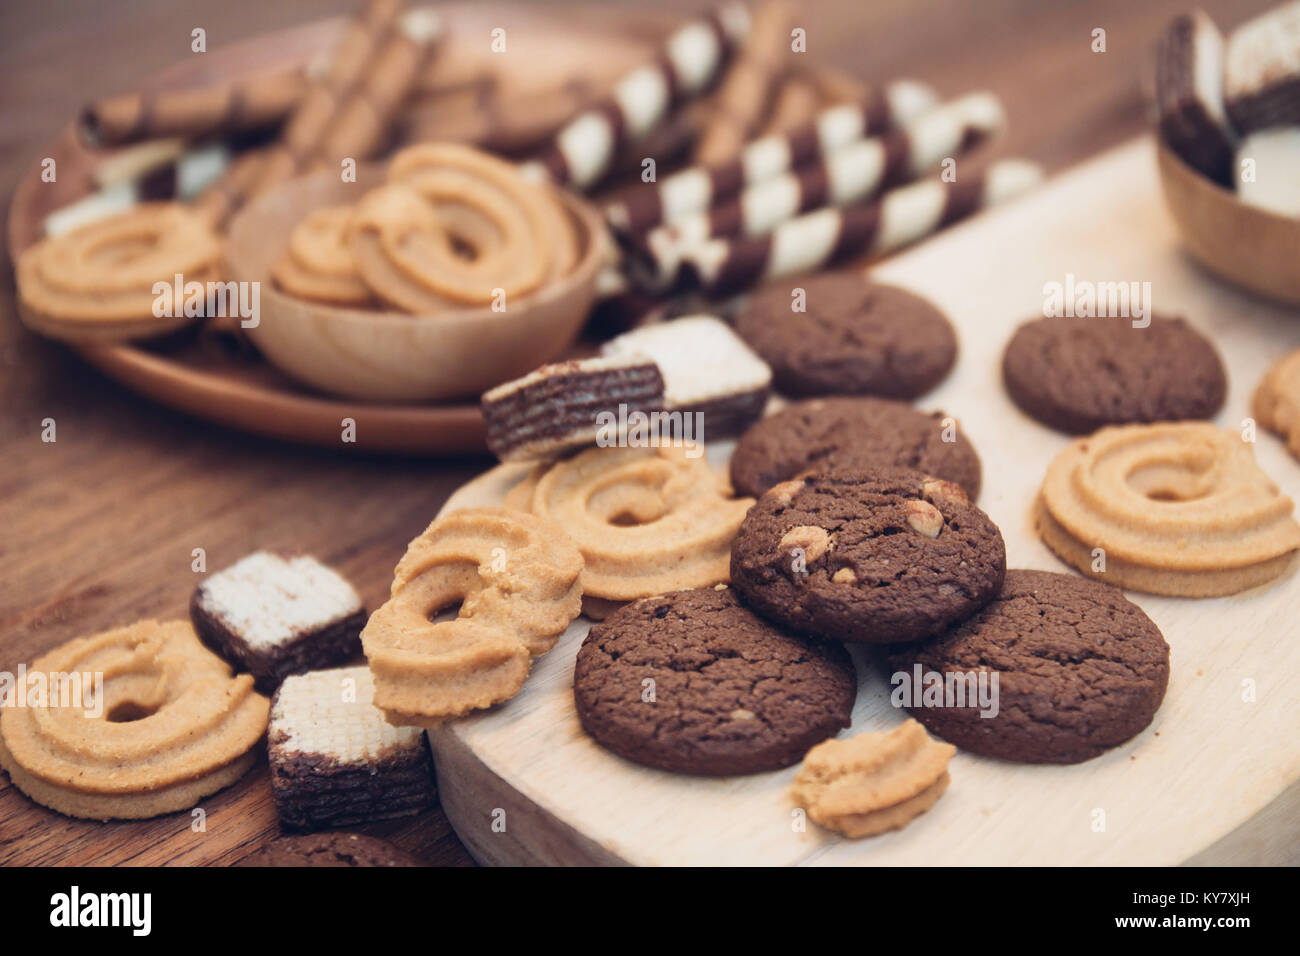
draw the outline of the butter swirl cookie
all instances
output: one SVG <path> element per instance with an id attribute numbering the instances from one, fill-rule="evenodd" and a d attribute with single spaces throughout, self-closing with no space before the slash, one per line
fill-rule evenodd
<path id="1" fill-rule="evenodd" d="M 1257 465 L 1252 449 L 1238 434 L 1203 422 L 1108 427 L 1070 444 L 1049 466 L 1036 508 L 1037 529 L 1049 547 L 1079 571 L 1115 585 L 1152 593 L 1192 597 L 1226 595 L 1264 583 L 1284 573 L 1300 543 L 1300 526 L 1292 516 L 1294 505 Z"/>
<path id="2" fill-rule="evenodd" d="M 94 819 L 142 819 L 186 809 L 239 779 L 255 762 L 254 748 L 266 731 L 270 701 L 255 692 L 250 674 L 233 675 L 228 665 L 202 645 L 188 621 L 142 622 L 69 642 L 35 661 L 27 677 L 40 674 L 50 693 L 36 697 L 19 688 L 0 714 L 0 762 L 16 787 L 37 802 L 66 815 Z M 90 686 L 90 696 L 64 693 L 72 682 Z M 100 675 L 103 680 L 101 693 L 81 675 Z"/>
<path id="3" fill-rule="evenodd" d="M 647 448 L 594 447 L 530 476 L 528 488 L 507 500 L 536 514 L 554 520 L 576 544 L 584 557 L 583 593 L 613 601 L 627 601 L 685 588 L 699 588 L 729 581 L 729 555 L 732 541 L 754 499 L 732 497 L 730 484 L 710 467 L 698 446 L 667 445 Z"/>
<path id="4" fill-rule="evenodd" d="M 932 808 L 948 787 L 949 781 L 948 763 L 957 750 L 954 746 L 933 740 L 915 719 L 910 719 L 889 732 L 861 733 L 847 739 L 830 739 L 810 749 L 791 788 L 791 797 L 817 824 L 852 838 L 868 837 L 906 826 L 912 819 Z"/>
<path id="5" fill-rule="evenodd" d="M 1300 349 L 1287 355 L 1272 368 L 1258 386 L 1252 401 L 1252 411 L 1259 424 L 1282 437 L 1292 455 L 1300 459 Z"/>
<path id="6" fill-rule="evenodd" d="M 388 184 L 365 195 L 359 206 L 349 246 L 364 282 L 387 304 L 409 312 L 424 313 L 485 306 L 530 293 L 571 271 L 579 255 L 573 223 L 548 186 L 525 180 L 511 164 L 464 146 L 431 143 L 398 153 L 390 166 Z"/>
<path id="7" fill-rule="evenodd" d="M 336 305 L 364 306 L 373 303 L 374 297 L 361 278 L 349 245 L 356 209 L 351 206 L 321 208 L 311 213 L 292 230 L 285 252 L 271 270 L 274 280 L 285 292 L 298 297 Z"/>
<path id="8" fill-rule="evenodd" d="M 363 648 L 375 680 L 375 705 L 383 710 L 389 723 L 400 726 L 435 726 L 443 721 L 511 699 L 523 685 L 533 656 L 548 652 L 581 609 L 583 558 L 558 525 L 531 515 L 500 508 L 475 508 L 456 511 L 437 519 L 411 543 L 396 569 L 389 600 L 372 615 L 362 633 Z M 461 602 L 457 618 L 435 622 L 434 615 Z"/>
<path id="9" fill-rule="evenodd" d="M 16 270 L 22 320 L 37 333 L 66 340 L 114 341 L 163 334 L 190 323 L 195 317 L 185 315 L 184 302 L 171 302 L 169 295 L 177 274 L 187 283 L 218 280 L 221 266 L 221 241 L 206 218 L 178 203 L 145 203 L 123 214 L 90 223 L 65 234 L 44 239 L 21 253 Z M 166 308 L 159 310 L 160 295 L 153 288 L 159 282 L 167 283 Z"/>

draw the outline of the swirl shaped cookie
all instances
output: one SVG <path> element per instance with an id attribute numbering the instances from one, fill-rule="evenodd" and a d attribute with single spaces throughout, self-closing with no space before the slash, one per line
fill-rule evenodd
<path id="1" fill-rule="evenodd" d="M 170 315 L 155 315 L 155 305 L 160 297 L 154 290 L 155 283 L 167 283 L 169 293 L 176 275 L 183 275 L 185 283 L 214 281 L 220 277 L 221 243 L 208 220 L 178 203 L 145 203 L 129 211 L 35 243 L 19 257 L 16 272 L 23 321 L 33 330 L 51 337 L 70 340 L 113 341 L 167 333 L 194 320 L 185 315 L 184 303 L 171 302 Z"/>
<path id="2" fill-rule="evenodd" d="M 535 516 L 500 508 L 475 508 L 456 511 L 437 519 L 411 543 L 396 569 L 389 600 L 372 615 L 362 633 L 363 648 L 375 680 L 375 702 L 392 725 L 433 727 L 442 721 L 510 699 L 522 687 L 533 657 L 548 651 L 581 609 L 583 558 L 558 525 Z M 459 614 L 454 620 L 432 621 L 433 615 L 460 602 Z"/>
<path id="3" fill-rule="evenodd" d="M 575 232 L 567 213 L 547 186 L 525 180 L 513 165 L 468 147 L 451 144 L 428 144 L 407 149 L 395 156 L 389 168 L 388 184 L 365 195 L 358 207 L 349 247 L 363 281 L 387 304 L 409 312 L 422 313 L 495 304 L 499 299 L 525 295 L 572 270 L 580 253 Z"/>
<path id="4" fill-rule="evenodd" d="M 69 642 L 35 661 L 29 674 L 42 673 L 51 690 L 60 685 L 62 693 L 4 708 L 0 716 L 0 761 L 15 786 L 37 802 L 69 816 L 96 819 L 142 819 L 186 809 L 239 779 L 254 763 L 254 747 L 266 732 L 270 701 L 255 692 L 250 674 L 233 675 L 227 664 L 202 645 L 188 621 L 143 621 Z M 102 691 L 87 699 L 82 675 L 103 674 Z M 80 696 L 70 692 L 72 684 L 82 684 Z"/>
<path id="5" fill-rule="evenodd" d="M 356 208 L 351 206 L 321 208 L 311 213 L 293 229 L 284 253 L 272 268 L 272 275 L 278 285 L 289 294 L 308 299 L 332 304 L 362 306 L 373 303 L 373 295 L 362 280 L 349 246 Z"/>
<path id="6" fill-rule="evenodd" d="M 1116 585 L 1152 593 L 1192 597 L 1225 595 L 1262 584 L 1284 573 L 1300 545 L 1300 526 L 1292 515 L 1294 505 L 1257 465 L 1252 449 L 1236 432 L 1197 422 L 1108 427 L 1070 444 L 1049 466 L 1036 507 L 1036 520 L 1040 536 L 1061 558 L 1084 573 Z"/>
<path id="7" fill-rule="evenodd" d="M 730 546 L 754 498 L 732 498 L 729 483 L 709 466 L 698 446 L 666 445 L 648 448 L 595 447 L 534 474 L 507 501 L 558 523 L 575 543 L 584 557 L 583 592 L 588 595 L 614 601 L 628 601 L 676 590 L 729 582 Z"/>
<path id="8" fill-rule="evenodd" d="M 948 763 L 957 750 L 954 746 L 933 740 L 915 719 L 910 719 L 889 732 L 861 733 L 847 739 L 830 739 L 810 749 L 791 789 L 791 797 L 818 824 L 852 838 L 868 837 L 906 826 L 913 818 L 931 809 L 949 786 Z"/>
<path id="9" fill-rule="evenodd" d="M 1256 390 L 1252 400 L 1252 411 L 1259 424 L 1282 437 L 1292 455 L 1300 459 L 1300 349 L 1285 356 L 1269 371 Z"/>

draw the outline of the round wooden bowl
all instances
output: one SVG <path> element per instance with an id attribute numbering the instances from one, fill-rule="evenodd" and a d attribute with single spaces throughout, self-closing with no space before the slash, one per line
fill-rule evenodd
<path id="1" fill-rule="evenodd" d="M 361 169 L 356 183 L 343 183 L 337 173 L 325 172 L 294 181 L 254 202 L 233 218 L 227 239 L 226 258 L 233 279 L 260 283 L 260 323 L 245 330 L 265 359 L 296 380 L 321 391 L 353 398 L 387 402 L 413 402 L 470 397 L 561 355 L 573 344 L 594 303 L 597 275 L 606 258 L 608 237 L 598 210 L 573 194 L 556 193 L 572 220 L 579 241 L 580 259 L 571 273 L 531 294 L 508 302 L 502 312 L 485 307 L 421 315 L 330 306 L 287 295 L 270 280 L 270 268 L 283 251 L 292 228 L 313 210 L 355 201 L 364 190 L 383 181 L 378 166 Z"/>
<path id="2" fill-rule="evenodd" d="M 1192 257 L 1212 273 L 1263 296 L 1300 306 L 1300 219 L 1282 216 L 1243 202 L 1235 194 L 1189 166 L 1157 136 L 1158 166 L 1166 204 Z"/>

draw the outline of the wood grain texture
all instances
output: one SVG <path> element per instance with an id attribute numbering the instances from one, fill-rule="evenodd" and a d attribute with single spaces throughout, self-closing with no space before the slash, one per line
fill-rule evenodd
<path id="1" fill-rule="evenodd" d="M 936 806 L 902 831 L 853 842 L 815 827 L 795 830 L 788 790 L 797 768 L 743 777 L 703 779 L 642 768 L 603 750 L 580 729 L 573 703 L 573 661 L 590 622 L 580 618 L 535 666 L 522 692 L 497 710 L 465 718 L 431 733 L 448 815 L 478 859 L 512 863 L 622 863 L 665 865 L 961 865 L 1169 865 L 1187 862 L 1300 862 L 1300 720 L 1290 682 L 1300 663 L 1294 623 L 1300 612 L 1300 559 L 1283 577 L 1268 585 L 1224 598 L 1195 600 L 1127 593 L 1157 623 L 1171 648 L 1171 685 L 1152 724 L 1132 740 L 1091 761 L 1069 766 L 1020 765 L 959 752 L 949 766 L 953 783 Z M 983 458 L 985 478 L 979 503 L 1004 533 L 1009 565 L 1071 573 L 1039 540 L 1029 513 L 1048 464 L 1070 441 L 1020 413 L 1000 387 L 1000 356 L 1014 326 L 1043 310 L 1043 285 L 1073 272 L 1079 280 L 1150 282 L 1156 309 L 1185 316 L 1217 343 L 1229 372 L 1230 394 L 1215 423 L 1234 430 L 1249 413 L 1249 394 L 1276 357 L 1300 346 L 1300 314 L 1233 290 L 1198 271 L 1185 257 L 1157 187 L 1153 141 L 1147 138 L 1110 152 L 1007 207 L 989 212 L 871 271 L 934 300 L 957 327 L 962 351 L 955 373 L 917 404 L 954 415 Z M 889 729 L 907 716 L 889 704 L 890 685 L 862 647 L 853 647 L 860 688 L 851 733 Z M 528 467 L 503 464 L 453 495 L 447 508 L 497 504 Z M 1300 466 L 1275 437 L 1260 434 L 1255 450 L 1258 463 L 1293 501 L 1300 500 Z M 711 445 L 710 460 L 722 465 L 732 443 Z M 1025 236 L 1038 237 L 1012 256 L 999 254 Z M 1242 693 L 1247 680 L 1256 687 L 1253 701 Z"/>
<path id="2" fill-rule="evenodd" d="M 205 547 L 210 568 L 220 567 L 258 547 L 301 546 L 341 566 L 373 607 L 385 596 L 396 560 L 454 488 L 485 468 L 485 462 L 431 463 L 300 448 L 236 434 L 163 410 L 107 381 L 69 351 L 24 331 L 15 317 L 11 269 L 0 273 L 0 668 L 8 668 L 68 639 L 143 617 L 183 616 L 196 576 L 190 569 L 192 547 Z M 811 55 L 871 81 L 905 74 L 932 81 L 947 95 L 987 86 L 1004 98 L 1012 122 L 1004 150 L 1028 155 L 1055 171 L 1140 131 L 1146 125 L 1141 84 L 1156 31 L 1187 4 L 1182 0 L 1045 3 L 1028 0 L 885 0 L 869 3 L 843 1 L 801 4 Z M 204 25 L 211 47 L 353 9 L 355 0 L 134 0 L 131 4 L 84 0 L 11 0 L 0 6 L 0 183 L 6 195 L 90 95 L 129 89 L 135 80 L 189 56 L 190 30 Z M 228 862 L 277 833 L 262 768 L 208 802 L 209 832 L 196 840 L 186 816 L 107 826 L 69 821 L 34 806 L 0 777 L 0 864 L 150 861 Z M 464 863 L 469 857 L 438 811 L 378 829 L 431 863 Z M 1201 4 L 1225 27 L 1271 5 L 1270 0 L 1210 0 Z M 661 0 L 654 9 L 685 14 L 708 6 L 704 0 Z M 1089 52 L 1089 31 L 1097 25 L 1108 30 L 1108 53 Z M 58 443 L 41 443 L 41 421 L 57 421 Z M 1014 255 L 1023 239 L 998 254 Z"/>

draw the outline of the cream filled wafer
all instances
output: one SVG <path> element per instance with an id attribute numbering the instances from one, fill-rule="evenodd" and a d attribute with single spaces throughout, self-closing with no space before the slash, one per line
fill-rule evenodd
<path id="1" fill-rule="evenodd" d="M 844 206 L 871 198 L 885 185 L 912 180 L 998 131 L 1005 122 L 1004 111 L 992 93 L 975 93 L 928 112 L 907 130 L 889 130 L 877 137 L 858 140 L 839 149 L 824 158 L 746 189 L 733 200 L 648 232 L 643 241 L 665 262 L 701 241 L 717 236 L 738 237 L 761 235 L 800 213 L 825 206 Z"/>
<path id="2" fill-rule="evenodd" d="M 1224 40 L 1216 25 L 1202 12 L 1180 15 L 1168 26 L 1157 47 L 1155 89 L 1161 135 L 1170 146 L 1192 166 L 1214 179 L 1227 182 L 1236 135 L 1225 111 L 1223 83 Z"/>
<path id="3" fill-rule="evenodd" d="M 1293 1 L 1278 6 L 1236 28 L 1228 38 L 1223 68 L 1227 113 L 1239 130 L 1246 133 L 1277 126 L 1300 125 L 1300 2 Z"/>
<path id="4" fill-rule="evenodd" d="M 292 830 L 309 831 L 413 815 L 433 805 L 435 793 L 432 762 L 422 729 L 391 726 L 374 703 L 374 680 L 367 665 L 310 672 L 285 679 L 272 701 L 267 735 L 272 794 L 282 825 Z"/>
<path id="5" fill-rule="evenodd" d="M 646 183 L 630 188 L 623 196 L 606 206 L 606 216 L 612 227 L 624 235 L 637 235 L 661 224 L 671 224 L 723 202 L 749 187 L 788 172 L 866 136 L 874 136 L 891 127 L 908 125 L 935 104 L 934 93 L 924 85 L 909 81 L 900 81 L 871 92 L 862 100 L 826 108 L 808 123 L 787 134 L 764 137 L 748 144 L 735 161 L 715 166 L 694 166 L 676 173 L 656 183 Z"/>
<path id="6" fill-rule="evenodd" d="M 687 251 L 681 261 L 669 264 L 697 282 L 708 294 L 716 295 L 747 288 L 778 277 L 810 271 L 850 258 L 880 255 L 919 240 L 950 223 L 1023 192 L 1037 183 L 1042 175 L 1037 165 L 1022 160 L 1001 160 L 979 174 L 971 173 L 954 183 L 929 180 L 892 190 L 869 203 L 841 208 L 823 208 L 787 221 L 766 235 L 733 240 L 711 239 Z M 670 286 L 678 279 L 678 271 L 656 272 L 652 262 L 648 274 L 639 270 L 648 263 L 638 262 L 636 277 L 657 287 Z"/>
<path id="7" fill-rule="evenodd" d="M 620 148 L 640 141 L 664 120 L 677 103 L 700 94 L 715 80 L 734 45 L 746 36 L 750 23 L 750 13 L 742 3 L 727 3 L 712 14 L 681 27 L 667 39 L 657 60 L 626 75 L 616 84 L 611 96 L 584 112 L 560 130 L 539 159 L 527 164 L 529 175 L 586 190 L 607 174 Z"/>

